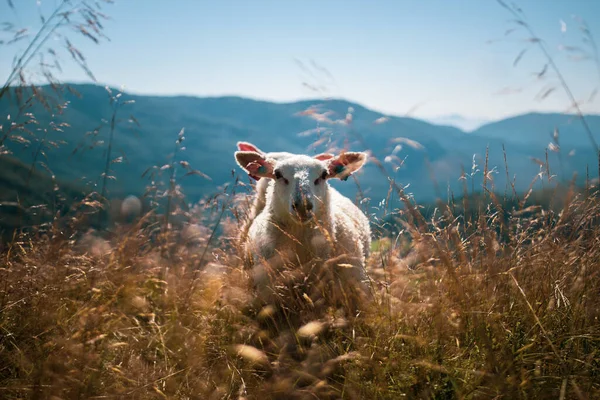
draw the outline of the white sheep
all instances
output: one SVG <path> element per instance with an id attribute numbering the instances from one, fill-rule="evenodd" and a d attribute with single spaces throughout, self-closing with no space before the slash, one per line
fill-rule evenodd
<path id="1" fill-rule="evenodd" d="M 278 255 L 288 254 L 301 265 L 317 260 L 326 261 L 336 257 L 345 256 L 343 274 L 357 277 L 366 290 L 367 276 L 365 270 L 365 261 L 370 252 L 371 234 L 368 219 L 354 203 L 329 185 L 327 180 L 334 178 L 345 180 L 353 173 L 359 170 L 368 158 L 365 152 L 347 152 L 334 156 L 328 156 L 323 159 L 302 155 L 285 155 L 276 159 L 265 153 L 253 151 L 237 151 L 235 155 L 236 161 L 249 175 L 267 181 L 264 210 L 258 212 L 251 223 L 245 243 L 245 252 L 252 255 L 251 264 L 258 265 L 271 260 Z"/>

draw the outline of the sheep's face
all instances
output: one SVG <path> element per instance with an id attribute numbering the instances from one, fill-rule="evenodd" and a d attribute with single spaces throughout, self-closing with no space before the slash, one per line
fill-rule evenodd
<path id="1" fill-rule="evenodd" d="M 335 156 L 329 154 L 312 157 L 304 155 L 293 155 L 277 160 L 269 158 L 262 154 L 255 152 L 242 151 L 236 153 L 236 159 L 240 166 L 253 176 L 269 178 L 274 180 L 272 196 L 270 202 L 272 212 L 283 218 L 291 216 L 294 221 L 302 224 L 310 222 L 315 216 L 321 215 L 328 203 L 328 187 L 327 179 L 336 178 L 345 180 L 354 172 L 361 168 L 366 159 L 366 153 L 345 153 Z"/>
<path id="2" fill-rule="evenodd" d="M 255 145 L 249 142 L 239 141 L 237 145 L 239 151 L 244 151 L 255 152 L 261 154 L 266 158 L 270 158 L 276 161 L 294 156 L 295 154 L 287 152 L 269 152 L 267 153 L 261 150 Z M 320 160 L 327 160 L 334 157 L 334 155 L 329 153 L 323 153 L 315 156 L 313 158 Z M 258 181 L 261 178 L 250 173 L 249 176 Z"/>
<path id="3" fill-rule="evenodd" d="M 307 156 L 298 155 L 280 160 L 274 164 L 273 172 L 275 179 L 273 187 L 273 197 L 271 201 L 274 209 L 280 216 L 288 212 L 297 222 L 304 223 L 309 222 L 315 214 L 320 215 L 324 204 L 326 204 L 327 188 L 327 165 L 323 162 Z"/>

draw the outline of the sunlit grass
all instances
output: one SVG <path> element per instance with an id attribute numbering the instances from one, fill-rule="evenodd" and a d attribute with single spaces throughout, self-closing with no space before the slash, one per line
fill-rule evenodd
<path id="1" fill-rule="evenodd" d="M 310 275 L 303 268 L 275 276 L 274 292 L 267 304 L 251 290 L 250 274 L 241 268 L 235 243 L 225 238 L 234 236 L 240 223 L 227 220 L 224 236 L 210 245 L 210 257 L 201 258 L 204 248 L 184 244 L 175 228 L 150 240 L 148 223 L 124 227 L 107 239 L 91 233 L 81 239 L 67 238 L 55 231 L 36 237 L 25 236 L 13 242 L 2 255 L 0 299 L 0 388 L 3 398 L 44 397 L 73 398 L 101 396 L 135 398 L 496 398 L 594 398 L 600 394 L 598 352 L 600 348 L 599 261 L 599 204 L 596 196 L 574 195 L 559 213 L 540 209 L 527 213 L 514 212 L 502 228 L 494 207 L 467 226 L 448 209 L 425 230 L 409 223 L 406 230 L 412 232 L 413 250 L 404 258 L 406 244 L 393 237 L 376 240 L 369 265 L 375 302 L 359 302 L 359 313 L 335 293 L 349 293 L 327 274 Z M 195 243 L 206 243 L 210 229 L 195 229 L 205 239 Z M 509 233 L 503 240 L 498 233 L 501 229 Z"/>

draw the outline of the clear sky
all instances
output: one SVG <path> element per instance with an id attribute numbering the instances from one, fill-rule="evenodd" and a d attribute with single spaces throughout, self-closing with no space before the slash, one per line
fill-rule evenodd
<path id="1" fill-rule="evenodd" d="M 539 49 L 532 47 L 514 68 L 514 59 L 527 45 L 527 34 L 515 32 L 505 37 L 511 17 L 495 0 L 172 0 L 117 0 L 103 9 L 113 19 L 105 23 L 105 32 L 112 40 L 98 45 L 83 39 L 75 40 L 99 82 L 116 86 L 124 85 L 127 91 L 142 94 L 185 94 L 201 96 L 235 95 L 275 101 L 290 101 L 321 96 L 302 83 L 326 86 L 328 96 L 348 99 L 385 113 L 402 115 L 410 111 L 415 117 L 428 117 L 457 114 L 472 118 L 497 119 L 531 110 L 564 111 L 570 103 L 560 88 L 541 102 L 534 99 L 545 82 L 535 82 L 533 73 L 541 71 L 545 63 Z M 600 0 L 517 0 L 538 36 L 544 40 L 577 97 L 585 100 L 600 81 L 600 70 L 593 61 L 572 61 L 566 52 L 558 50 L 560 44 L 582 46 L 581 34 L 572 15 L 583 16 L 600 43 Z M 33 29 L 40 27 L 36 0 L 13 0 L 17 10 L 11 10 L 5 0 L 0 0 L 0 19 Z M 7 77 L 14 52 L 24 48 L 26 41 L 9 46 L 0 45 L 0 77 Z M 62 80 L 79 82 L 89 80 L 64 54 Z M 600 113 L 600 94 L 595 102 L 584 107 L 587 112 Z M 59 0 L 41 0 L 41 7 L 47 11 Z M 507 89 L 523 89 L 518 94 L 497 94 Z M 557 80 L 548 74 L 548 84 Z"/>

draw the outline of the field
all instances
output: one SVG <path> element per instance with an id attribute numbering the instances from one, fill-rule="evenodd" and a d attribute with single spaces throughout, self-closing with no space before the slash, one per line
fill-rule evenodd
<path id="1" fill-rule="evenodd" d="M 240 224 L 234 217 L 223 221 L 223 236 L 211 239 L 212 229 L 197 224 L 181 230 L 156 227 L 162 220 L 151 214 L 104 237 L 95 232 L 79 233 L 73 219 L 70 230 L 57 225 L 43 234 L 15 238 L 2 253 L 0 388 L 3 398 L 290 398 L 597 398 L 600 394 L 600 306 L 598 302 L 600 249 L 599 202 L 595 191 L 577 193 L 567 187 L 557 188 L 568 193 L 558 212 L 533 206 L 505 211 L 494 196 L 480 214 L 453 215 L 454 204 L 440 205 L 439 212 L 427 222 L 407 198 L 402 234 L 378 238 L 369 261 L 373 301 L 355 296 L 349 284 L 335 281 L 337 262 L 291 269 L 274 265 L 272 293 L 262 302 L 251 289 L 249 271 L 242 269 L 234 239 Z M 95 207 L 90 199 L 84 207 Z"/>

